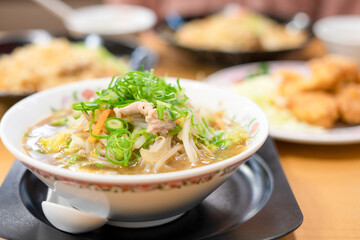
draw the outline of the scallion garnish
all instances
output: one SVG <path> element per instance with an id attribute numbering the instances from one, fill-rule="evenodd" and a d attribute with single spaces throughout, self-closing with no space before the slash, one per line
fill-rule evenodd
<path id="1" fill-rule="evenodd" d="M 74 155 L 69 159 L 68 164 L 74 164 L 75 162 L 75 161 L 79 159 L 79 156 L 78 155 Z"/>
<path id="2" fill-rule="evenodd" d="M 58 118 L 60 119 L 56 119 L 50 122 L 52 123 L 49 123 L 53 126 L 62 126 L 66 124 L 68 120 L 67 118 Z"/>
<path id="3" fill-rule="evenodd" d="M 107 139 L 106 152 L 106 157 L 108 161 L 114 164 L 128 166 L 130 160 L 132 155 L 132 150 L 133 141 L 131 141 L 131 134 L 129 131 L 122 129 L 116 131 L 109 135 Z"/>
<path id="4" fill-rule="evenodd" d="M 115 131 L 121 129 L 128 129 L 128 124 L 124 119 L 113 117 L 109 118 L 105 121 L 105 126 L 108 132 Z"/>

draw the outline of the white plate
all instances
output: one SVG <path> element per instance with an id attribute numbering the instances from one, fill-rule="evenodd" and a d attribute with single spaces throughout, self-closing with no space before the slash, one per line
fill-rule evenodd
<path id="1" fill-rule="evenodd" d="M 340 124 L 331 129 L 318 131 L 304 130 L 291 130 L 284 128 L 271 126 L 270 122 L 270 135 L 276 139 L 290 142 L 314 144 L 341 144 L 360 143 L 360 125 L 352 126 L 348 126 L 344 124 Z M 209 76 L 206 80 L 208 83 L 223 87 L 229 88 L 233 84 L 243 81 L 248 75 L 258 69 L 259 63 L 250 63 L 247 64 L 230 67 L 217 72 Z M 306 76 L 310 74 L 310 71 L 306 63 L 302 61 L 271 61 L 273 62 L 268 62 L 269 72 L 272 73 L 281 69 L 291 69 Z"/>

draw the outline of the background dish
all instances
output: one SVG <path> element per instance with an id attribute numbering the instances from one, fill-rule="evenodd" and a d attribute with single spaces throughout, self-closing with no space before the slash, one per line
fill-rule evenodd
<path id="1" fill-rule="evenodd" d="M 141 68 L 148 69 L 155 66 L 157 62 L 157 55 L 153 52 L 143 47 L 102 39 L 95 35 L 89 35 L 87 39 L 91 41 L 90 37 L 98 41 L 111 53 L 118 57 L 129 56 L 129 66 L 131 70 L 137 70 Z M 39 43 L 43 43 L 49 41 L 54 37 L 64 37 L 71 41 L 85 41 L 86 38 L 79 39 L 68 36 L 53 35 L 46 31 L 42 30 L 27 30 L 29 31 L 11 32 L 0 35 L 0 54 L 9 54 L 16 48 L 26 44 Z M 0 101 L 2 112 L 15 103 L 30 94 L 16 94 L 0 91 Z"/>
<path id="2" fill-rule="evenodd" d="M 62 232 L 50 226 L 39 207 L 39 203 L 46 197 L 47 188 L 39 181 L 19 162 L 15 163 L 0 189 L 0 211 L 3 217 L 0 222 L 0 236 L 11 239 L 23 239 L 25 235 L 27 239 L 37 239 L 44 238 L 72 240 L 81 239 L 102 239 L 112 236 L 122 236 L 122 238 L 141 239 L 145 238 L 159 239 L 159 236 L 174 239 L 220 239 L 227 240 L 238 238 L 247 240 L 254 239 L 273 239 L 285 235 L 299 227 L 302 221 L 302 214 L 288 184 L 279 162 L 272 140 L 269 138 L 258 152 L 259 156 L 245 164 L 243 168 L 235 174 L 222 186 L 200 205 L 173 223 L 154 228 L 132 230 L 107 226 L 87 234 L 73 235 Z M 226 211 L 223 204 L 228 203 L 229 198 L 235 200 L 234 206 L 238 211 Z M 241 221 L 249 210 L 258 208 L 255 215 L 251 214 L 246 222 Z M 251 198 L 265 200 L 265 205 L 259 204 L 262 200 L 250 208 Z M 223 221 L 218 221 L 219 217 L 223 219 L 228 219 L 227 223 L 233 223 L 232 228 L 224 228 Z M 251 194 L 223 194 L 229 191 L 234 191 L 242 190 Z M 247 208 L 246 212 L 240 213 L 243 208 Z M 254 186 L 259 186 L 256 192 Z M 255 193 L 261 198 L 254 197 Z M 25 219 L 27 224 L 22 224 Z M 220 231 L 215 232 L 216 228 Z"/>
<path id="3" fill-rule="evenodd" d="M 330 53 L 339 54 L 350 57 L 356 60 L 360 65 L 360 38 L 359 34 L 357 34 L 360 30 L 360 17 L 357 15 L 338 15 L 324 18 L 319 20 L 314 24 L 313 29 L 315 35 L 324 42 L 325 46 Z"/>
<path id="4" fill-rule="evenodd" d="M 307 34 L 307 38 L 305 42 L 299 46 L 294 48 L 275 51 L 257 51 L 251 52 L 235 51 L 227 52 L 223 51 L 207 50 L 200 49 L 182 46 L 176 42 L 175 37 L 176 30 L 184 23 L 196 19 L 201 19 L 207 16 L 199 16 L 185 17 L 183 18 L 178 15 L 174 15 L 169 17 L 164 21 L 159 22 L 155 27 L 155 31 L 166 41 L 173 46 L 180 49 L 185 51 L 191 56 L 212 63 L 222 65 L 234 65 L 242 63 L 252 62 L 263 61 L 278 59 L 285 56 L 290 53 L 304 48 L 310 41 L 312 37 L 308 31 Z M 279 19 L 271 18 L 280 23 L 285 23 L 288 21 L 277 20 Z"/>
<path id="5" fill-rule="evenodd" d="M 139 33 L 139 32 L 144 31 L 153 27 L 157 20 L 156 14 L 151 9 L 135 5 L 128 5 L 122 4 L 120 5 L 114 4 L 112 5 L 97 5 L 82 7 L 75 10 L 65 19 L 65 25 L 69 31 L 75 35 L 80 35 L 85 36 L 90 33 L 95 33 L 104 36 L 115 36 Z"/>
<path id="6" fill-rule="evenodd" d="M 296 131 L 280 127 L 274 127 L 270 122 L 270 134 L 273 138 L 291 142 L 315 144 L 343 144 L 356 143 L 360 142 L 360 126 L 358 125 L 353 126 L 342 124 L 337 124 L 334 128 L 318 131 L 306 130 L 300 130 Z M 234 84 L 244 80 L 251 73 L 258 69 L 259 63 L 252 63 L 232 67 L 219 71 L 209 76 L 206 81 L 217 86 L 230 88 Z M 306 62 L 300 61 L 272 61 L 268 63 L 269 74 L 275 72 L 281 69 L 290 69 L 306 76 L 310 74 L 310 72 Z"/>

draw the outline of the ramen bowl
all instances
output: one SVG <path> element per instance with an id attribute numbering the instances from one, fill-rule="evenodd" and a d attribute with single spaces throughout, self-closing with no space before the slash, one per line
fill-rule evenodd
<path id="1" fill-rule="evenodd" d="M 213 86 L 189 80 L 180 80 L 180 84 L 194 106 L 205 107 L 211 110 L 223 110 L 225 114 L 239 122 L 249 133 L 248 145 L 246 149 L 236 156 L 201 167 L 166 173 L 135 175 L 110 175 L 82 172 L 75 172 L 55 166 L 33 158 L 26 154 L 23 148 L 23 138 L 27 129 L 51 114 L 52 109 L 60 109 L 71 103 L 74 92 L 80 93 L 86 90 L 97 90 L 108 87 L 110 79 L 97 79 L 64 85 L 37 93 L 22 100 L 13 106 L 3 117 L 0 127 L 0 132 L 3 143 L 11 153 L 25 165 L 28 169 L 57 194 L 62 197 L 72 206 L 80 210 L 108 219 L 110 224 L 123 227 L 146 227 L 159 225 L 174 220 L 197 205 L 217 188 L 261 147 L 268 135 L 268 121 L 262 110 L 251 100 Z M 168 78 L 167 82 L 176 84 L 176 79 Z"/>

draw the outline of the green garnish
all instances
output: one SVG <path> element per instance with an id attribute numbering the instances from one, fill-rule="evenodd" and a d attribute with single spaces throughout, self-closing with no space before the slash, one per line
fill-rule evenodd
<path id="1" fill-rule="evenodd" d="M 152 70 L 149 72 L 145 72 L 135 71 L 126 73 L 123 77 L 113 78 L 107 89 L 97 92 L 98 98 L 92 102 L 82 102 L 73 104 L 73 109 L 80 111 L 89 111 L 98 109 L 102 106 L 112 109 L 116 107 L 124 107 L 134 102 L 141 101 L 145 101 L 153 103 L 157 111 L 160 120 L 165 120 L 169 119 L 176 120 L 188 114 L 189 109 L 185 104 L 188 98 L 183 93 L 181 89 L 166 83 L 164 79 L 153 75 L 154 71 Z"/>
<path id="2" fill-rule="evenodd" d="M 99 151 L 98 153 L 98 148 L 96 148 L 94 149 L 95 153 L 96 156 L 100 156 Z"/>
<path id="3" fill-rule="evenodd" d="M 69 146 L 72 140 L 70 137 L 67 141 L 66 139 L 66 144 L 65 142 L 66 147 L 70 147 Z"/>
<path id="4" fill-rule="evenodd" d="M 66 124 L 68 120 L 67 118 L 58 118 L 60 119 L 56 119 L 50 122 L 52 123 L 49 123 L 53 126 L 62 126 Z"/>
<path id="5" fill-rule="evenodd" d="M 73 109 L 79 111 L 89 111 L 97 109 L 99 109 L 101 105 L 97 103 L 91 102 L 79 102 L 81 103 L 76 103 L 72 105 Z"/>
<path id="6" fill-rule="evenodd" d="M 74 100 L 77 101 L 78 101 L 78 95 L 76 94 L 78 94 L 75 90 L 72 95 Z"/>
<path id="7" fill-rule="evenodd" d="M 253 73 L 252 73 L 245 78 L 247 79 L 251 79 L 262 75 L 266 75 L 269 74 L 269 67 L 267 62 L 260 62 L 258 66 L 258 69 Z"/>
<path id="8" fill-rule="evenodd" d="M 76 120 L 80 118 L 81 116 L 81 114 L 79 114 L 72 117 Z"/>
<path id="9" fill-rule="evenodd" d="M 145 142 L 141 147 L 147 149 L 149 145 L 155 141 L 156 135 L 149 133 L 146 132 L 146 129 L 143 129 L 139 130 L 134 130 L 132 133 L 131 139 L 134 143 L 136 139 L 141 136 L 144 136 L 146 141 Z"/>
<path id="10" fill-rule="evenodd" d="M 172 136 L 176 135 L 177 134 L 181 131 L 181 127 L 177 124 L 176 126 L 175 124 L 175 127 L 169 131 L 169 135 Z"/>
<path id="11" fill-rule="evenodd" d="M 131 134 L 130 132 L 126 130 L 121 129 L 116 131 L 109 135 L 107 139 L 106 152 L 106 158 L 112 163 L 117 165 L 121 165 L 128 166 L 131 158 L 132 156 L 132 151 L 133 141 L 131 141 Z"/>
<path id="12" fill-rule="evenodd" d="M 68 164 L 74 164 L 77 159 L 78 161 L 79 157 L 78 155 L 73 155 L 75 156 L 72 156 L 68 162 Z"/>
<path id="13" fill-rule="evenodd" d="M 128 129 L 128 123 L 123 119 L 118 118 L 114 117 L 110 118 L 108 118 L 105 122 L 105 126 L 108 131 L 108 132 L 113 131 L 115 131 L 121 129 Z"/>
<path id="14" fill-rule="evenodd" d="M 226 147 L 226 141 L 223 137 L 225 132 L 223 131 L 220 131 L 216 132 L 213 138 L 210 142 L 210 144 L 212 144 L 219 148 L 220 149 L 225 149 Z"/>

